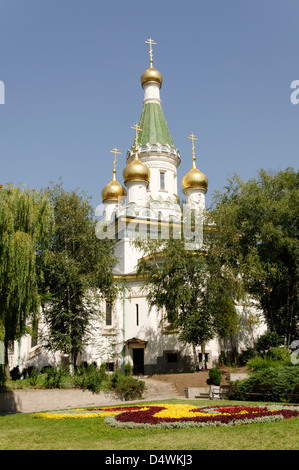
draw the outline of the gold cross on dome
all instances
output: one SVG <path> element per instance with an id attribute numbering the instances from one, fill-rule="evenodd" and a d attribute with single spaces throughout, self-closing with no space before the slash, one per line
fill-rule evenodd
<path id="1" fill-rule="evenodd" d="M 119 150 L 116 146 L 113 150 L 110 150 L 111 153 L 114 153 L 114 158 L 113 167 L 115 172 L 116 168 L 116 157 L 117 159 L 116 155 L 118 154 L 121 155 L 121 151 L 120 153 Z"/>
<path id="2" fill-rule="evenodd" d="M 150 54 L 150 61 L 152 64 L 153 60 L 153 54 L 152 54 L 153 52 L 152 45 L 156 45 L 156 43 L 150 38 L 146 41 L 144 42 L 150 45 L 149 56 Z"/>
<path id="3" fill-rule="evenodd" d="M 195 136 L 192 132 L 187 138 L 191 140 L 192 140 L 192 152 L 193 160 L 195 160 L 195 151 L 194 140 L 198 141 L 199 139 L 195 137 Z"/>
<path id="4" fill-rule="evenodd" d="M 138 132 L 142 132 L 142 128 L 138 126 L 137 122 L 135 125 L 131 127 L 131 128 L 135 130 L 135 145 L 137 145 L 138 139 Z"/>

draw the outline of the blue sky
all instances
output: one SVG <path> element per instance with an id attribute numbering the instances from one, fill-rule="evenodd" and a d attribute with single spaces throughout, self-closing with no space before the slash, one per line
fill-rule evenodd
<path id="1" fill-rule="evenodd" d="M 157 44 L 154 48 L 154 65 L 164 77 L 161 92 L 162 106 L 174 144 L 180 150 L 182 162 L 178 170 L 179 181 L 191 166 L 191 141 L 186 138 L 192 131 L 199 139 L 195 147 L 198 166 L 209 178 L 208 205 L 215 190 L 221 190 L 229 177 L 236 173 L 246 180 L 255 176 L 260 168 L 278 171 L 289 167 L 298 168 L 299 129 L 299 106 L 291 103 L 291 82 L 299 79 L 299 2 L 295 0 L 189 0 L 182 1 L 166 0 L 142 2 L 138 0 L 0 0 L 0 79 L 5 85 L 5 104 L 0 104 L 0 150 L 1 168 L 0 185 L 9 182 L 39 189 L 48 186 L 50 181 L 58 182 L 60 176 L 67 190 L 80 188 L 90 194 L 94 208 L 101 202 L 101 189 L 111 180 L 113 156 L 110 150 L 116 146 L 122 153 L 117 162 L 117 177 L 121 183 L 126 153 L 135 138 L 131 126 L 138 122 L 142 111 L 143 92 L 139 78 L 148 65 L 148 46 L 144 43 L 150 36 Z"/>

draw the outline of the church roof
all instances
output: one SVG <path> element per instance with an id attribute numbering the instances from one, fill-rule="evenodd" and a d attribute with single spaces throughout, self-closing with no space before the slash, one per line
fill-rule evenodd
<path id="1" fill-rule="evenodd" d="M 146 146 L 148 143 L 153 144 L 161 143 L 159 144 L 163 145 L 169 144 L 171 147 L 174 145 L 160 104 L 156 103 L 148 103 L 144 105 L 140 119 L 139 124 L 142 130 L 138 136 L 138 143 L 142 146 Z"/>

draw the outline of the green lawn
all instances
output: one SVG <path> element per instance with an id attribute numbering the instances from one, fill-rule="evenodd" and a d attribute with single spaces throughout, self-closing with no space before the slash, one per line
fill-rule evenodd
<path id="1" fill-rule="evenodd" d="M 125 429 L 113 428 L 105 425 L 103 418 L 52 420 L 33 419 L 31 414 L 14 414 L 10 415 L 0 416 L 0 450 L 182 450 L 298 450 L 299 418 L 275 422 L 235 426 L 180 429 L 167 430 L 159 429 Z M 187 402 L 198 406 L 211 405 L 210 401 L 191 400 Z M 246 402 L 221 401 L 213 401 L 214 405 L 237 404 L 242 404 Z M 179 403 L 179 400 L 166 400 L 167 403 Z M 254 405 L 253 401 L 247 404 Z M 143 401 L 139 403 L 151 403 Z"/>

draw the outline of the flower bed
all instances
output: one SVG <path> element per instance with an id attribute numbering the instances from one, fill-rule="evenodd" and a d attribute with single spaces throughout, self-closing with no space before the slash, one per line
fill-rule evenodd
<path id="1" fill-rule="evenodd" d="M 129 428 L 175 428 L 236 425 L 283 420 L 299 416 L 299 405 L 237 406 L 212 406 L 198 407 L 188 404 L 153 404 L 155 405 L 109 407 L 86 409 L 77 409 L 58 412 L 39 413 L 32 416 L 47 419 L 86 418 L 95 418 L 104 417 L 106 424 L 116 427 Z"/>

